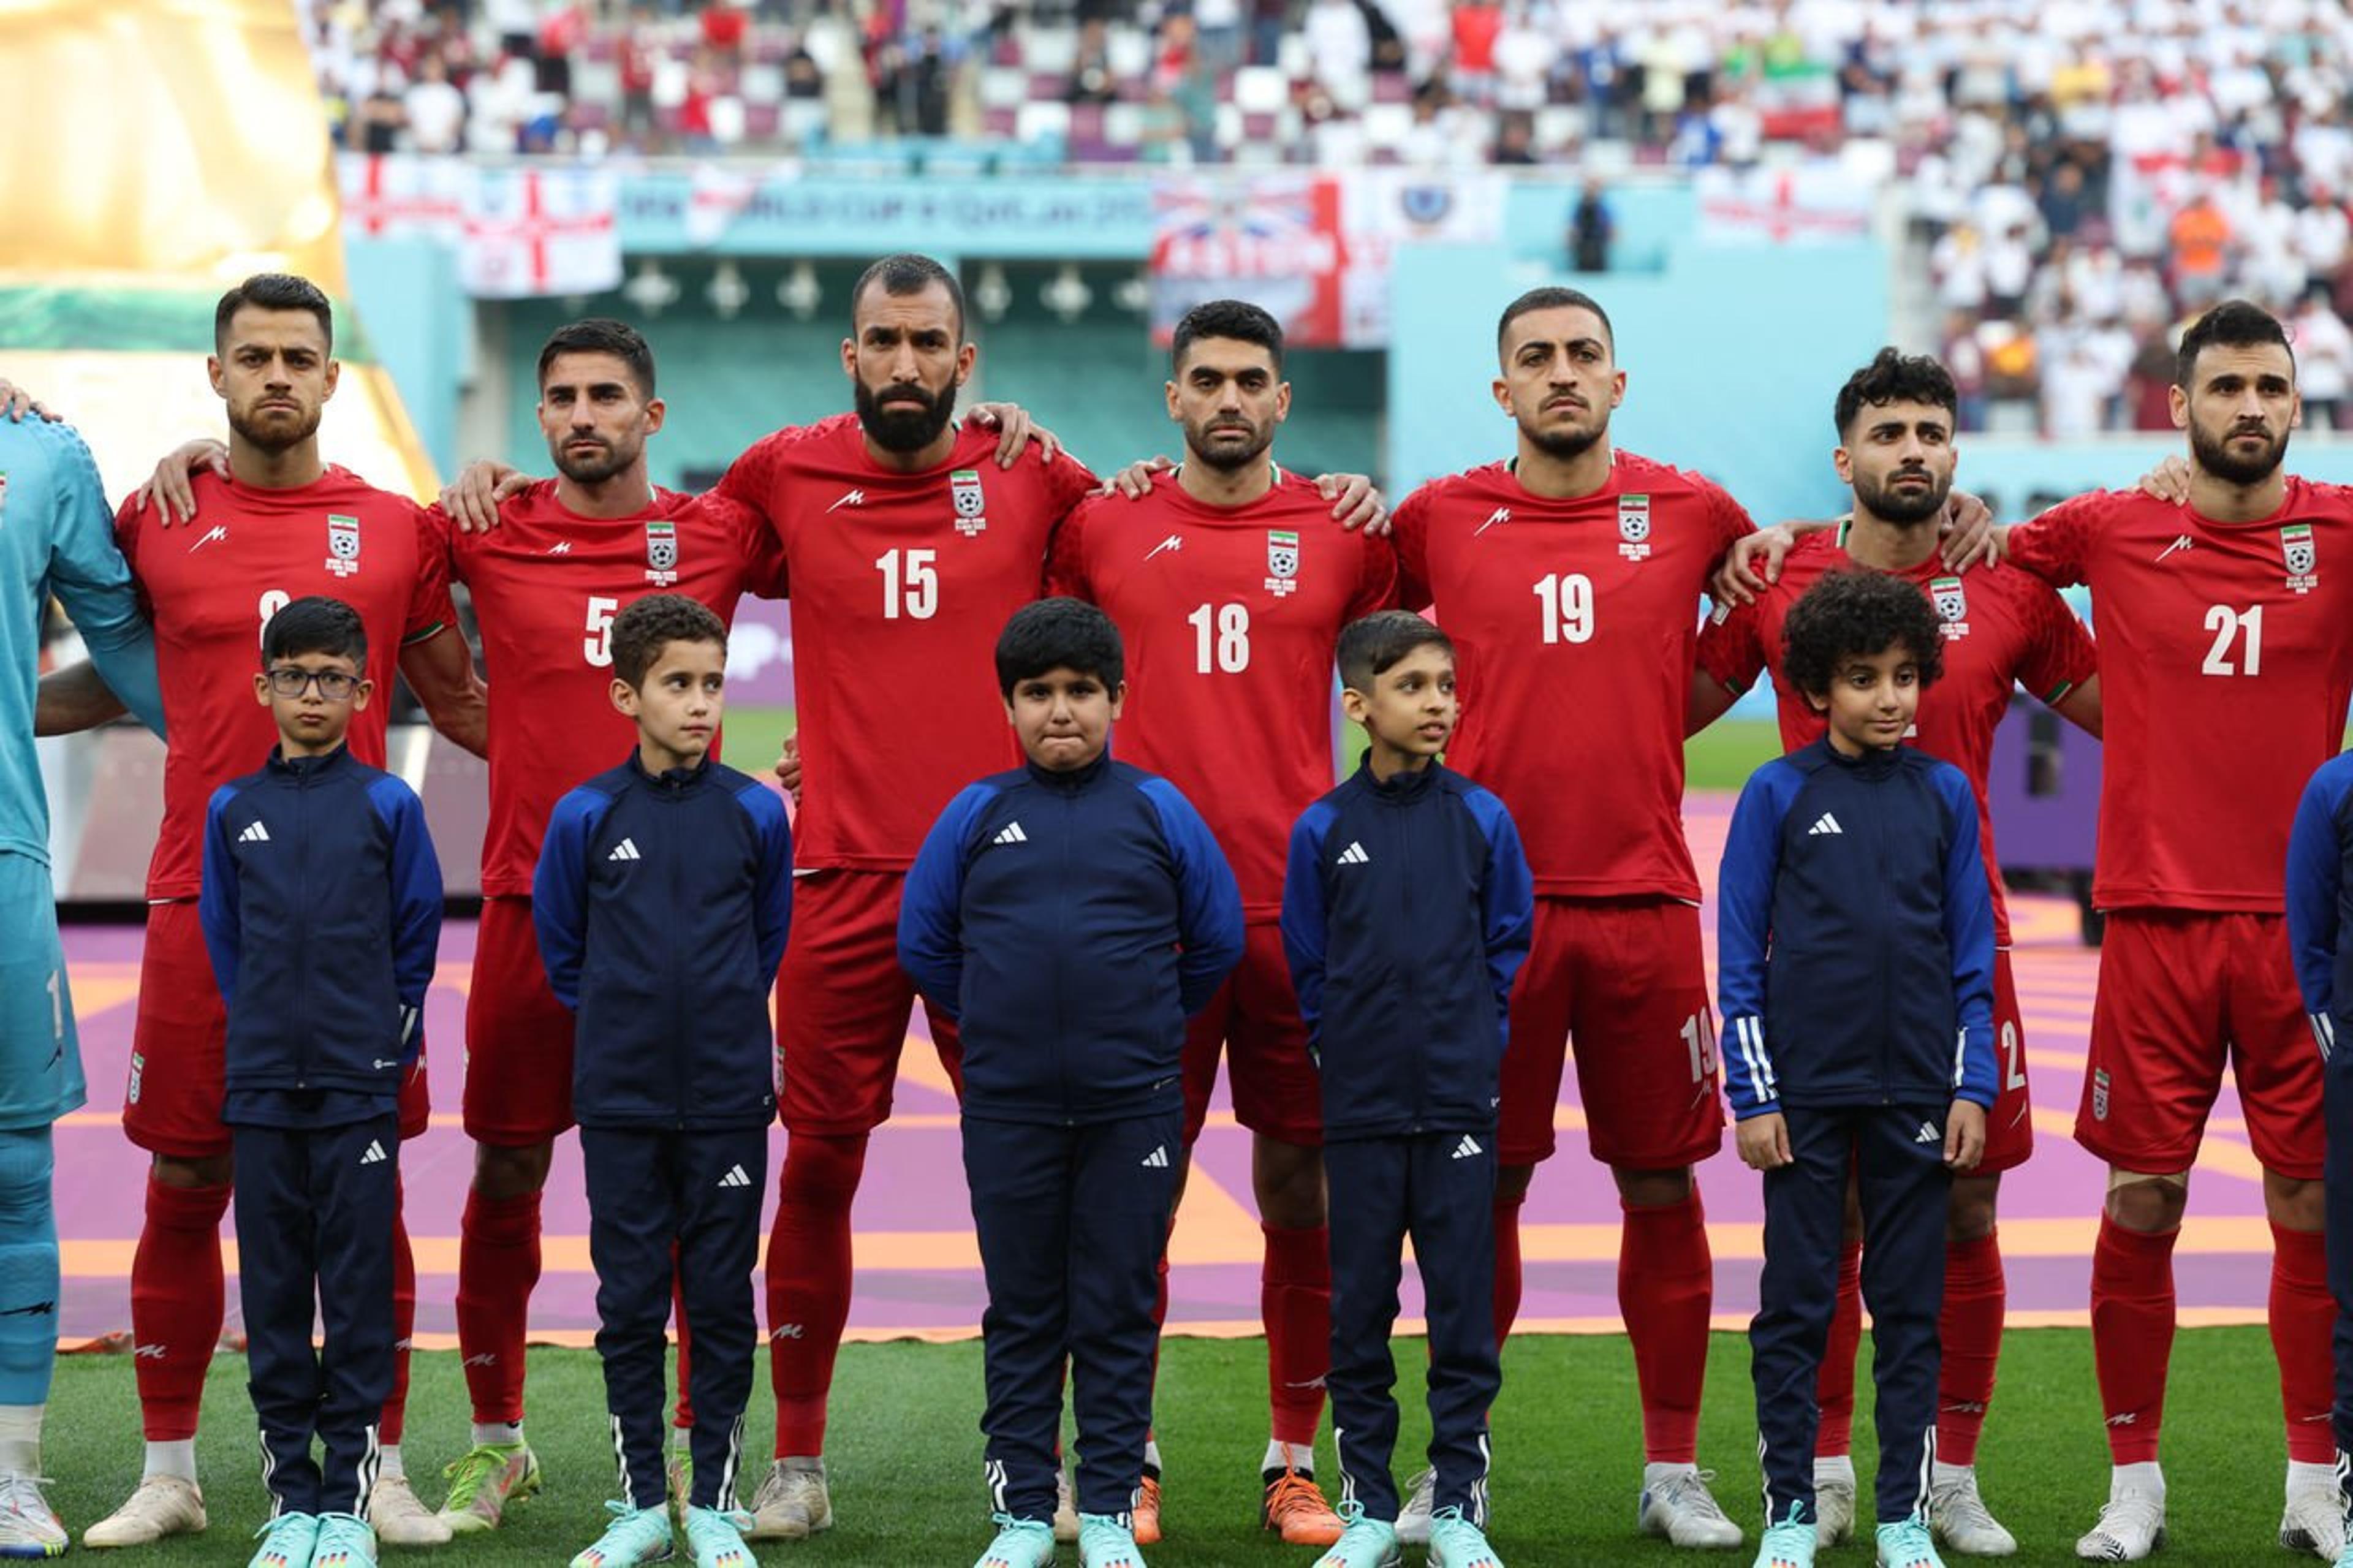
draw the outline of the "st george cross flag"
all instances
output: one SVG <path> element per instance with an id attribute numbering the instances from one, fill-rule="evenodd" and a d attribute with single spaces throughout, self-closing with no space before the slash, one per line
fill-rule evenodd
<path id="1" fill-rule="evenodd" d="M 468 292 L 480 298 L 587 295 L 614 289 L 622 282 L 623 268 L 617 217 L 617 179 L 603 170 L 533 167 L 476 170 L 464 220 L 459 277 Z"/>

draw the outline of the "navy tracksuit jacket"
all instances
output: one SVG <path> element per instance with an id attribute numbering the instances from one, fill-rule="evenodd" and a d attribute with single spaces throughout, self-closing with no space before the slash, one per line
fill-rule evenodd
<path id="1" fill-rule="evenodd" d="M 1366 764 L 1302 815 L 1291 835 L 1281 927 L 1288 963 L 1321 1075 L 1333 1281 L 1330 1394 L 1344 1496 L 1373 1520 L 1394 1522 L 1399 1505 L 1390 1465 L 1398 1426 L 1389 1337 L 1397 1316 L 1403 1239 L 1413 1237 L 1430 1340 L 1428 1388 L 1436 1509 L 1455 1508 L 1484 1528 L 1490 1459 L 1486 1418 L 1501 1384 L 1493 1311 L 1496 1108 L 1512 984 L 1530 945 L 1534 909 L 1531 874 L 1514 822 L 1498 797 L 1437 763 L 1378 782 Z"/>
<path id="2" fill-rule="evenodd" d="M 1934 1448 L 1948 1168 L 1943 1163 L 1947 1114 L 1957 1097 L 1990 1109 L 1996 1089 L 1991 1034 L 1992 920 L 1972 788 L 1959 770 L 1903 745 L 1850 759 L 1825 740 L 1760 767 L 1744 789 L 1729 832 L 1719 884 L 1719 981 L 1725 1085 L 1737 1120 L 1777 1111 L 1786 1119 L 1793 1163 L 1765 1173 L 1766 1255 L 1751 1341 L 1767 1520 L 1812 1521 L 1817 1374 L 1832 1314 L 1848 1171 L 1855 1169 L 1865 1229 L 1862 1289 L 1873 1316 L 1880 1459 L 1874 1495 L 1880 1521 L 1914 1518 L 1925 1498 Z"/>
<path id="3" fill-rule="evenodd" d="M 2322 1059 L 2324 1074 L 2326 1241 L 2330 1289 L 2336 1302 L 2334 1428 L 2339 1455 L 2353 1451 L 2353 1054 L 2335 1049 L 2341 1024 L 2353 1013 L 2353 752 L 2331 759 L 2316 771 L 2301 799 L 2291 834 L 2286 865 L 2285 915 L 2298 984 Z M 2349 1510 L 2353 1510 L 2353 1468 L 2340 1463 L 2337 1476 Z"/>
<path id="4" fill-rule="evenodd" d="M 443 885 L 420 803 L 406 784 L 337 750 L 322 756 L 286 758 L 275 752 L 263 769 L 221 786 L 208 806 L 199 917 L 227 1014 L 224 1120 L 232 1129 L 242 1308 L 248 1335 L 249 1387 L 260 1426 L 273 1512 L 359 1512 L 375 1477 L 379 1414 L 392 1389 L 396 1350 L 392 1239 L 398 1207 L 398 1087 L 417 1063 L 421 1006 L 435 967 Z M 314 1298 L 325 1333 L 322 1352 L 311 1350 Z M 323 1466 L 311 1458 L 314 1434 L 323 1445 Z"/>
<path id="5" fill-rule="evenodd" d="M 1030 766 L 981 780 L 956 795 L 932 827 L 904 882 L 898 935 L 900 960 L 928 1002 L 957 1021 L 963 1050 L 965 1162 L 989 1300 L 983 1323 L 987 1399 L 982 1423 L 992 1511 L 1045 1521 L 1055 1511 L 1059 1427 L 1066 1363 L 1079 1431 L 1078 1506 L 1083 1513 L 1127 1516 L 1140 1481 L 1150 1413 L 1158 1270 L 1183 1157 L 1181 1060 L 1187 1017 L 1208 1004 L 1242 953 L 1243 921 L 1236 879 L 1202 819 L 1172 784 L 1105 755 L 1064 773 Z"/>
<path id="6" fill-rule="evenodd" d="M 690 1375 L 693 1506 L 733 1509 L 757 1331 L 752 1290 L 774 1098 L 774 1037 L 766 1006 L 790 925 L 792 847 L 786 809 L 772 788 L 715 762 L 650 775 L 633 752 L 626 763 L 569 792 L 553 811 L 534 879 L 532 912 L 553 994 L 576 1014 L 573 1109 L 581 1130 L 608 1411 L 625 1504 L 659 1507 L 667 1492 L 663 1461 L 664 1335 L 675 1277 L 682 1316 L 694 1333 Z"/>

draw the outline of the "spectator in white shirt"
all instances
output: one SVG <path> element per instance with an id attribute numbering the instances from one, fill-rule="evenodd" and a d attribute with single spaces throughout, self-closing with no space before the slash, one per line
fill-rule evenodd
<path id="1" fill-rule="evenodd" d="M 2348 386 L 2353 384 L 2353 333 L 2332 307 L 2326 286 L 2315 286 L 2306 294 L 2304 306 L 2289 324 L 2306 426 L 2334 431 L 2343 426 Z"/>
<path id="2" fill-rule="evenodd" d="M 1316 77 L 1344 112 L 1360 110 L 1368 100 L 1371 43 L 1368 26 L 1354 0 L 1314 0 L 1302 22 L 1306 51 Z"/>
<path id="3" fill-rule="evenodd" d="M 465 96 L 448 80 L 446 63 L 438 53 L 428 51 L 419 59 L 417 79 L 407 88 L 405 101 L 411 149 L 418 153 L 437 155 L 459 152 L 466 112 Z"/>

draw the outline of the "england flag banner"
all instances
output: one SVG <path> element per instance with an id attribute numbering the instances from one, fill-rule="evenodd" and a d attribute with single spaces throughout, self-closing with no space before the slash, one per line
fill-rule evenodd
<path id="1" fill-rule="evenodd" d="M 624 277 L 617 220 L 617 181 L 613 174 L 597 169 L 477 169 L 464 223 L 464 241 L 459 258 L 461 282 L 478 299 L 587 295 L 617 289 Z"/>

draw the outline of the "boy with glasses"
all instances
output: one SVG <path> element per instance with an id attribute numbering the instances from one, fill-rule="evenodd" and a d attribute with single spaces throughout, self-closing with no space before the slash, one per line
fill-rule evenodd
<path id="1" fill-rule="evenodd" d="M 361 616 L 339 600 L 311 595 L 286 605 L 265 626 L 255 699 L 270 710 L 280 739 L 263 769 L 221 786 L 208 806 L 198 914 L 227 1015 L 223 1121 L 230 1130 L 239 1178 L 234 1199 L 252 1398 L 259 1422 L 271 1513 L 251 1568 L 364 1568 L 376 1560 L 375 1533 L 360 1516 L 377 1472 L 380 1415 L 393 1384 L 395 1352 L 393 1235 L 398 1196 L 399 1089 L 420 1044 L 420 1010 L 435 967 L 443 885 L 420 801 L 402 780 L 353 759 L 344 733 L 372 695 Z M 314 1299 L 325 1326 L 323 1352 L 311 1348 Z"/>

